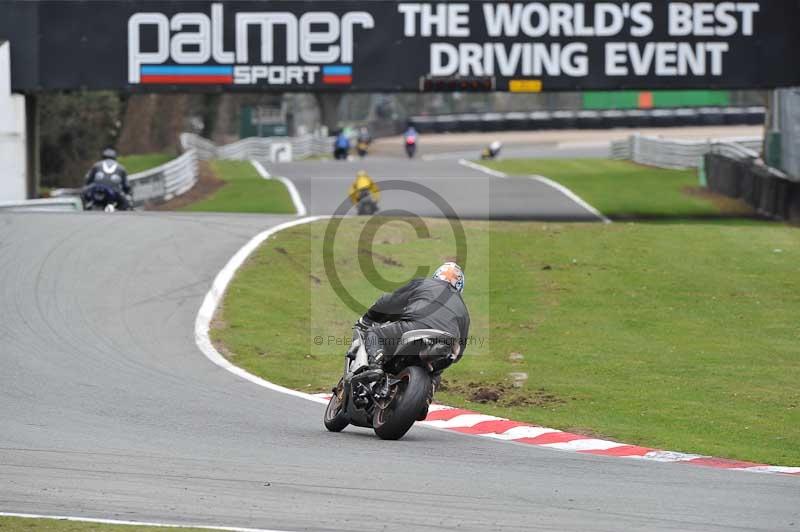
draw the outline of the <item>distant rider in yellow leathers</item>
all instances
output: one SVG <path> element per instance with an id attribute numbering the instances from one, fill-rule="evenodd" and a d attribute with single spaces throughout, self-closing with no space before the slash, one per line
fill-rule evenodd
<path id="1" fill-rule="evenodd" d="M 363 170 L 358 171 L 355 179 L 349 189 L 348 194 L 353 204 L 357 206 L 358 214 L 373 214 L 378 211 L 377 203 L 380 197 L 380 189 L 368 174 Z"/>

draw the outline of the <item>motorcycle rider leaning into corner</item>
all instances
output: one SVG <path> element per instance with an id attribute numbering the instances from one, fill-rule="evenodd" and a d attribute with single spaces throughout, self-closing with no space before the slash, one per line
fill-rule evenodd
<path id="1" fill-rule="evenodd" d="M 85 193 L 88 193 L 89 188 L 94 184 L 101 184 L 113 189 L 118 193 L 119 201 L 118 209 L 123 210 L 128 210 L 132 207 L 131 188 L 128 182 L 128 177 L 126 169 L 117 161 L 117 151 L 110 147 L 104 149 L 101 155 L 102 159 L 96 163 L 92 167 L 85 176 Z"/>
<path id="2" fill-rule="evenodd" d="M 380 367 L 391 357 L 399 346 L 402 335 L 407 331 L 421 329 L 437 329 L 448 333 L 458 340 L 458 351 L 456 362 L 462 358 L 466 348 L 470 322 L 469 313 L 461 295 L 465 284 L 465 276 L 460 266 L 453 262 L 446 262 L 436 270 L 431 278 L 421 278 L 412 280 L 392 293 L 381 296 L 358 322 L 366 329 L 365 346 L 371 367 Z M 433 385 L 426 404 L 430 406 L 434 394 L 441 382 L 441 371 L 433 374 Z M 427 414 L 426 408 L 419 419 L 424 419 Z"/>
<path id="3" fill-rule="evenodd" d="M 366 192 L 370 194 L 376 203 L 380 197 L 380 190 L 376 183 L 372 179 L 365 170 L 358 170 L 355 180 L 351 184 L 348 191 L 348 195 L 354 205 L 358 203 L 363 193 Z"/>

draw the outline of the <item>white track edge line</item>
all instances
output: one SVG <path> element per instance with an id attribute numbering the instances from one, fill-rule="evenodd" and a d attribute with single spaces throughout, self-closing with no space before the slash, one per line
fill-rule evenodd
<path id="1" fill-rule="evenodd" d="M 461 151 L 457 151 L 443 152 L 424 155 L 420 158 L 424 161 L 437 161 L 448 160 L 450 161 L 462 159 L 462 158 L 471 156 L 475 152 L 472 150 L 465 150 Z"/>
<path id="2" fill-rule="evenodd" d="M 491 175 L 495 177 L 504 178 L 509 177 L 505 173 L 495 170 L 489 168 L 484 166 L 467 160 L 462 158 L 458 160 L 458 163 L 463 166 Z"/>
<path id="3" fill-rule="evenodd" d="M 566 196 L 586 210 L 600 219 L 603 223 L 608 224 L 613 222 L 598 210 L 580 197 L 568 188 L 546 177 L 538 175 L 530 175 L 529 178 L 549 186 L 557 190 Z"/>
<path id="4" fill-rule="evenodd" d="M 250 162 L 254 167 L 259 174 L 263 179 L 271 179 L 272 177 L 271 175 L 261 163 L 254 159 L 251 159 Z"/>
<path id="5" fill-rule="evenodd" d="M 287 189 L 296 211 L 296 215 L 299 217 L 303 217 L 307 215 L 307 210 L 297 188 L 291 180 L 282 176 L 275 176 Z M 250 160 L 251 163 L 263 179 L 272 179 L 273 177 L 264 167 L 261 163 L 255 160 Z"/>
<path id="6" fill-rule="evenodd" d="M 276 233 L 288 228 L 330 218 L 332 216 L 311 216 L 283 223 L 266 230 L 254 237 L 233 256 L 215 278 L 211 288 L 206 295 L 195 320 L 195 341 L 201 352 L 214 364 L 238 376 L 255 384 L 271 390 L 326 405 L 329 400 L 319 394 L 306 393 L 281 386 L 256 376 L 234 365 L 222 356 L 214 347 L 209 337 L 210 323 L 224 293 L 234 274 L 252 252 L 262 243 Z M 667 461 L 682 461 L 705 456 L 654 450 L 644 456 L 636 456 L 618 457 L 662 462 Z M 466 436 L 485 437 L 495 440 L 514 442 L 514 437 L 510 435 L 520 427 L 513 427 L 502 434 L 488 433 Z M 773 473 L 768 468 L 784 468 L 779 466 L 748 468 L 732 468 L 728 470 L 764 473 Z M 437 426 L 424 421 L 416 424 L 425 428 L 455 433 L 451 429 Z M 525 427 L 539 429 L 542 433 L 561 432 L 550 427 Z M 218 530 L 243 531 L 248 532 L 252 531 L 263 532 L 258 529 L 216 528 Z M 534 445 L 540 448 L 548 448 L 555 451 L 571 452 L 575 451 L 542 445 Z M 675 459 L 677 455 L 682 455 L 680 459 Z M 666 455 L 671 455 L 672 459 L 668 459 Z"/>
<path id="7" fill-rule="evenodd" d="M 34 519 L 41 519 L 102 524 L 134 526 L 185 529 L 192 528 L 196 529 L 226 531 L 227 532 L 288 532 L 271 529 L 251 528 L 218 526 L 208 525 L 163 523 L 159 522 L 146 522 L 100 518 L 94 518 L 75 516 L 63 516 L 36 514 L 20 513 L 0 512 L 0 517 L 10 517 Z"/>
<path id="8" fill-rule="evenodd" d="M 595 216 L 603 222 L 607 224 L 612 223 L 611 220 L 572 191 L 566 187 L 546 177 L 537 175 L 529 176 L 529 178 L 549 186 L 557 190 L 566 196 L 571 200 Z M 464 159 L 459 159 L 458 163 L 463 166 L 500 178 L 508 178 L 507 174 Z"/>
<path id="9" fill-rule="evenodd" d="M 196 317 L 195 324 L 195 342 L 203 354 L 212 362 L 218 366 L 242 378 L 260 386 L 279 392 L 324 404 L 329 401 L 310 394 L 281 386 L 256 376 L 233 364 L 220 354 L 213 345 L 209 336 L 210 324 L 228 285 L 232 279 L 234 274 L 249 256 L 257 247 L 271 236 L 278 232 L 291 227 L 329 218 L 325 216 L 312 216 L 286 222 L 265 230 L 254 237 L 233 256 L 215 278 L 210 289 L 206 295 Z"/>
<path id="10" fill-rule="evenodd" d="M 234 274 L 254 250 L 271 236 L 283 230 L 288 228 L 321 220 L 333 218 L 332 216 L 312 216 L 294 220 L 280 224 L 264 231 L 254 237 L 233 256 L 215 278 L 210 289 L 207 293 L 199 310 L 195 322 L 195 342 L 200 351 L 214 364 L 239 377 L 259 386 L 281 393 L 312 401 L 321 404 L 327 404 L 329 399 L 316 394 L 302 392 L 281 386 L 254 375 L 233 364 L 217 351 L 209 337 L 210 324 L 228 285 L 232 279 Z M 429 425 L 423 421 L 418 424 L 428 429 L 444 431 L 453 434 L 452 430 Z"/>

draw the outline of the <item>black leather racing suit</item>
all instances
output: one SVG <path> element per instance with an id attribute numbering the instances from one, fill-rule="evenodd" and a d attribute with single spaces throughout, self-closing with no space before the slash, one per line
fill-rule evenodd
<path id="1" fill-rule="evenodd" d="M 362 319 L 365 323 L 376 322 L 381 324 L 369 328 L 366 334 L 365 345 L 370 362 L 374 363 L 377 351 L 382 350 L 385 356 L 390 357 L 396 351 L 403 333 L 411 330 L 428 328 L 441 330 L 451 334 L 459 340 L 460 349 L 457 361 L 462 357 L 466 349 L 469 333 L 470 317 L 460 293 L 449 283 L 440 279 L 422 278 L 413 280 L 392 293 L 381 296 L 370 308 Z M 441 371 L 432 376 L 432 387 L 426 402 L 429 406 L 441 382 Z M 427 413 L 427 406 L 418 419 L 424 419 Z"/>
<path id="2" fill-rule="evenodd" d="M 131 208 L 129 199 L 131 190 L 126 169 L 116 161 L 112 159 L 107 159 L 98 162 L 89 170 L 85 177 L 86 185 L 85 189 L 87 192 L 93 183 L 102 184 L 111 188 L 118 192 L 119 200 L 119 209 L 123 210 L 127 210 Z"/>
<path id="3" fill-rule="evenodd" d="M 437 279 L 414 279 L 391 294 L 385 294 L 376 301 L 364 316 L 365 321 L 382 323 L 369 329 L 365 337 L 366 348 L 371 363 L 380 348 L 388 358 L 397 350 L 402 334 L 410 330 L 430 328 L 445 331 L 459 339 L 460 348 L 459 359 L 463 356 L 466 349 L 469 332 L 470 319 L 468 311 L 459 292 L 447 282 Z M 440 381 L 440 374 L 435 374 L 434 379 L 434 388 L 438 388 Z"/>

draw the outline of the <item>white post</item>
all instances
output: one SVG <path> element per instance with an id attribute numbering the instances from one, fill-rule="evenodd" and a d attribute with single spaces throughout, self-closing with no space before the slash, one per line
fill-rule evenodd
<path id="1" fill-rule="evenodd" d="M 25 127 L 25 103 L 24 96 L 11 94 L 10 43 L 6 41 L 0 41 L 0 201 L 17 200 L 26 200 L 26 176 L 27 172 Z"/>

